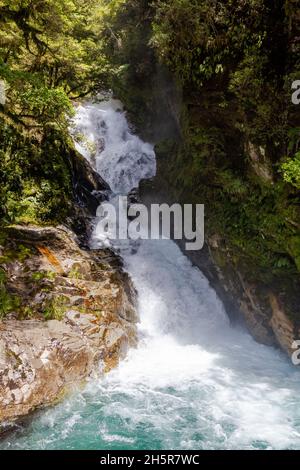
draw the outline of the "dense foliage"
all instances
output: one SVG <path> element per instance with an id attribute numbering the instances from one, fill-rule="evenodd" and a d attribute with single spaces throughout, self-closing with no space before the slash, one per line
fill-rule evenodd
<path id="1" fill-rule="evenodd" d="M 190 104 L 187 109 L 186 129 L 189 145 L 181 150 L 188 160 L 177 180 L 181 187 L 193 186 L 195 192 L 205 198 L 209 206 L 212 232 L 216 230 L 227 237 L 229 242 L 245 254 L 254 266 L 259 265 L 267 272 L 285 269 L 294 271 L 294 261 L 300 269 L 300 251 L 299 224 L 300 216 L 299 163 L 300 123 L 291 100 L 291 84 L 299 72 L 299 39 L 296 34 L 299 17 L 296 1 L 276 1 L 254 0 L 250 2 L 238 1 L 196 1 L 174 0 L 157 2 L 155 10 L 152 42 L 157 49 L 160 57 L 171 67 L 180 83 Z"/>
<path id="2" fill-rule="evenodd" d="M 64 219 L 72 193 L 68 153 L 69 140 L 67 134 L 68 119 L 73 113 L 72 100 L 82 97 L 106 87 L 110 70 L 107 60 L 101 52 L 102 43 L 101 26 L 102 10 L 94 0 L 81 1 L 77 0 L 0 0 L 0 128 L 1 181 L 0 198 L 1 206 L 0 217 L 4 223 L 23 220 L 44 222 Z"/>
<path id="3" fill-rule="evenodd" d="M 5 81 L 7 88 L 7 106 L 12 117 L 18 122 L 24 122 L 28 124 L 45 124 L 51 122 L 61 123 L 63 117 L 70 112 L 70 103 L 68 98 L 80 97 L 102 86 L 105 81 L 108 70 L 107 62 L 100 53 L 101 45 L 101 29 L 95 20 L 98 13 L 96 9 L 97 2 L 90 0 L 83 2 L 76 0 L 44 0 L 40 1 L 14 0 L 14 1 L 0 1 L 0 21 L 1 25 L 0 40 L 1 53 L 0 68 L 0 75 Z"/>

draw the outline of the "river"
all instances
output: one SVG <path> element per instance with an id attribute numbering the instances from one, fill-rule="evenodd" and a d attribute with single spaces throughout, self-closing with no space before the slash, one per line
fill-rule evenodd
<path id="1" fill-rule="evenodd" d="M 138 326 L 139 342 L 137 348 L 130 350 L 128 356 L 117 368 L 102 378 L 90 380 L 86 386 L 59 404 L 42 412 L 23 429 L 7 437 L 0 445 L 2 449 L 229 449 L 300 449 L 300 390 L 299 371 L 284 354 L 277 350 L 256 343 L 247 332 L 231 326 L 222 304 L 204 276 L 181 252 L 172 240 L 130 242 L 126 241 L 117 243 L 98 231 L 96 222 L 91 242 L 91 247 L 112 246 L 119 251 L 137 290 L 140 322 Z M 76 146 L 91 162 L 112 188 L 111 203 L 120 194 L 125 194 L 138 185 L 141 178 L 152 178 L 156 170 L 155 154 L 151 145 L 143 142 L 130 131 L 125 115 L 116 101 L 99 103 L 87 103 L 78 107 L 75 119 L 76 130 L 86 137 Z"/>

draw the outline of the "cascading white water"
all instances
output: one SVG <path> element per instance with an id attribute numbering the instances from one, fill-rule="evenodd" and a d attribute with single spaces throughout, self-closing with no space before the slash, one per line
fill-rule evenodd
<path id="1" fill-rule="evenodd" d="M 130 132 L 126 118 L 122 111 L 122 104 L 116 100 L 102 103 L 101 107 L 91 104 L 87 104 L 78 108 L 77 114 L 75 120 L 75 129 L 86 138 L 76 143 L 77 149 L 82 153 L 109 184 L 112 190 L 116 193 L 121 193 L 126 195 L 130 190 L 137 187 L 141 179 L 146 178 L 150 178 L 155 175 L 156 163 L 153 148 L 150 144 L 142 142 L 138 137 Z M 91 153 L 91 144 L 93 148 Z"/>
<path id="2" fill-rule="evenodd" d="M 117 368 L 100 380 L 90 382 L 84 390 L 52 409 L 48 410 L 17 437 L 5 441 L 4 448 L 93 449 L 269 449 L 300 448 L 300 406 L 297 399 L 300 394 L 299 372 L 280 351 L 257 344 L 246 332 L 231 328 L 220 301 L 204 276 L 189 262 L 173 241 L 141 241 L 131 250 L 130 242 L 122 244 L 109 240 L 95 229 L 91 246 L 111 245 L 118 248 L 138 292 L 139 323 L 139 344 Z M 140 179 L 153 176 L 155 169 L 155 155 L 152 148 L 130 132 L 124 113 L 117 110 L 118 104 L 109 102 L 97 104 L 88 103 L 78 108 L 75 121 L 76 129 L 88 138 L 77 144 L 79 149 L 92 163 L 111 186 L 114 193 L 111 197 L 112 202 L 116 193 L 124 193 L 137 186 Z"/>

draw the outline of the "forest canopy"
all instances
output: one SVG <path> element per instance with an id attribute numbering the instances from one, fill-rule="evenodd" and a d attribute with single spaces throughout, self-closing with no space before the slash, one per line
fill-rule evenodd
<path id="1" fill-rule="evenodd" d="M 34 126 L 63 122 L 65 115 L 71 112 L 70 99 L 81 97 L 107 86 L 107 78 L 111 70 L 108 61 L 101 52 L 102 41 L 101 2 L 73 0 L 20 0 L 6 1 L 0 0 L 0 78 L 5 81 L 7 99 L 6 108 L 10 117 L 16 122 Z"/>

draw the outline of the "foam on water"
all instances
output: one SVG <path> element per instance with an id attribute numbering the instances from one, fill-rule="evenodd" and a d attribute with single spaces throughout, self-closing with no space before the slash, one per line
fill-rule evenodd
<path id="1" fill-rule="evenodd" d="M 82 135 L 86 138 L 77 140 L 76 144 L 77 148 L 92 164 L 110 186 L 115 193 L 121 193 L 126 194 L 132 189 L 138 186 L 140 180 L 144 178 L 150 178 L 155 174 L 156 164 L 154 151 L 151 145 L 142 141 L 130 131 L 126 118 L 122 110 L 122 104 L 115 99 L 97 106 L 91 103 L 88 103 L 78 108 L 74 122 L 77 135 Z"/>
<path id="2" fill-rule="evenodd" d="M 113 245 L 119 249 L 138 292 L 138 305 L 140 318 L 139 331 L 140 340 L 137 349 L 132 349 L 118 368 L 97 381 L 93 380 L 83 390 L 79 391 L 59 405 L 44 412 L 25 429 L 2 442 L 1 448 L 100 449 L 269 449 L 300 448 L 300 409 L 298 397 L 300 393 L 299 372 L 280 351 L 257 344 L 246 332 L 231 327 L 220 301 L 204 276 L 180 251 L 173 241 L 140 241 L 132 251 L 130 242 L 117 245 L 95 229 L 92 246 Z M 128 192 L 142 178 L 154 176 L 155 168 L 155 157 L 152 146 L 143 142 L 130 132 L 124 113 L 117 110 L 115 103 L 88 104 L 77 109 L 76 127 L 88 140 L 99 144 L 93 159 L 89 144 L 81 142 L 78 147 L 108 181 L 115 193 Z"/>

